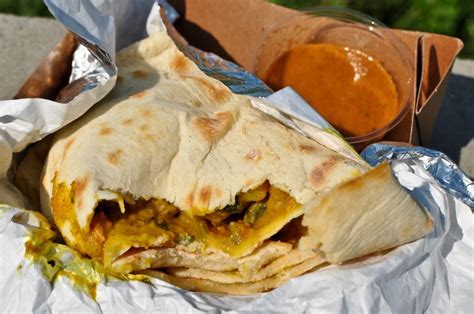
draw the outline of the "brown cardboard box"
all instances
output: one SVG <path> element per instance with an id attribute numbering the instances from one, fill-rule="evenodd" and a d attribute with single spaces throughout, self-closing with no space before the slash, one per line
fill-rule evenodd
<path id="1" fill-rule="evenodd" d="M 187 39 L 190 44 L 207 51 L 213 52 L 224 58 L 239 64 L 248 70 L 252 69 L 255 62 L 262 37 L 276 21 L 286 17 L 295 15 L 296 11 L 259 0 L 168 0 L 180 14 L 182 18 L 177 21 L 175 25 L 179 32 Z M 428 142 L 438 113 L 441 105 L 450 72 L 455 58 L 461 49 L 463 45 L 459 39 L 446 36 L 425 33 L 396 30 L 396 34 L 413 53 L 416 72 L 413 79 L 417 81 L 416 101 L 414 106 L 397 126 L 384 136 L 384 140 L 422 144 Z M 32 83 L 31 78 L 25 84 L 16 98 L 33 97 L 28 92 Z M 46 93 L 42 97 L 41 88 L 35 87 L 35 97 L 55 98 Z M 45 71 L 41 66 L 31 75 L 45 74 L 38 72 Z M 70 56 L 64 56 L 64 60 L 68 60 Z M 57 58 L 53 62 L 63 62 Z"/>

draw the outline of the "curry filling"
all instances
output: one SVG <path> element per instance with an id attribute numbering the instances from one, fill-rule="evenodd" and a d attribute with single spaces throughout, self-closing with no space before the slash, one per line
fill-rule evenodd
<path id="1" fill-rule="evenodd" d="M 202 250 L 206 248 L 212 248 L 223 251 L 236 258 L 249 254 L 265 240 L 270 238 L 283 228 L 292 219 L 301 215 L 301 206 L 287 193 L 266 182 L 257 188 L 237 195 L 234 203 L 205 216 L 191 216 L 164 200 L 158 199 L 131 201 L 125 204 L 125 213 L 121 213 L 118 204 L 112 201 L 101 201 L 97 206 L 88 232 L 79 229 L 76 223 L 70 227 L 74 239 L 65 238 L 68 244 L 96 259 L 102 260 L 106 266 L 111 264 L 121 256 L 126 256 L 128 252 L 138 249 L 146 249 L 154 247 L 174 247 L 181 245 L 191 250 Z M 61 230 L 65 223 L 77 220 L 68 217 L 74 211 L 66 209 L 74 205 L 74 200 L 68 197 L 71 193 L 64 184 L 55 184 L 52 202 L 56 223 Z"/>

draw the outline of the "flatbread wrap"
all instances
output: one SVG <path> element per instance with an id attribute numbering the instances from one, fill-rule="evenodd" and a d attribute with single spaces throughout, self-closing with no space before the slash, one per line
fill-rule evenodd
<path id="1" fill-rule="evenodd" d="M 67 244 L 89 257 L 102 261 L 109 271 L 121 273 L 146 273 L 191 290 L 240 294 L 261 292 L 274 288 L 289 279 L 321 266 L 328 260 L 317 239 L 311 246 L 312 235 L 303 223 L 305 213 L 317 212 L 316 199 L 340 185 L 359 177 L 370 169 L 367 164 L 350 159 L 283 125 L 273 118 L 252 107 L 251 98 L 234 94 L 222 83 L 207 76 L 192 62 L 182 54 L 166 33 L 158 33 L 121 51 L 116 58 L 119 72 L 115 89 L 88 113 L 56 135 L 43 170 L 41 182 L 41 209 L 52 217 Z M 406 211 L 429 217 L 414 201 Z M 352 258 L 372 252 L 364 248 L 342 256 Z M 431 230 L 427 228 L 405 238 L 405 243 L 425 234 Z"/>

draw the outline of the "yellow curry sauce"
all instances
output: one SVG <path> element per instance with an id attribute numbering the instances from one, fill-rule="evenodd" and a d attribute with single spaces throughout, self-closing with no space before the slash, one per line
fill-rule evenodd
<path id="1" fill-rule="evenodd" d="M 392 121 L 398 112 L 398 94 L 393 80 L 381 63 L 363 52 L 350 48 L 328 43 L 304 44 L 289 50 L 271 64 L 268 71 L 263 75 L 263 79 L 271 87 L 276 90 L 287 86 L 291 86 L 337 129 L 345 136 L 359 136 L 384 127 Z"/>
<path id="2" fill-rule="evenodd" d="M 280 230 L 287 222 L 301 214 L 301 206 L 288 194 L 272 186 L 267 182 L 255 189 L 238 195 L 234 204 L 202 217 L 192 217 L 164 200 L 137 200 L 132 204 L 126 204 L 126 212 L 121 214 L 117 204 L 110 202 L 105 202 L 98 205 L 90 226 L 90 231 L 80 229 L 74 216 L 74 200 L 70 189 L 63 183 L 59 184 L 55 182 L 53 191 L 52 206 L 55 213 L 55 220 L 60 230 L 66 224 L 70 224 L 69 228 L 74 235 L 72 239 L 65 236 L 66 243 L 92 257 L 103 261 L 106 266 L 110 266 L 114 260 L 132 248 L 173 247 L 177 245 L 194 246 L 201 249 L 207 247 L 221 250 L 236 258 L 250 253 L 264 240 L 270 237 Z"/>
<path id="3" fill-rule="evenodd" d="M 106 279 L 105 269 L 99 263 L 93 260 L 81 257 L 77 252 L 62 244 L 52 242 L 49 236 L 53 231 L 44 230 L 43 235 L 32 234 L 29 240 L 25 244 L 25 257 L 39 266 L 44 276 L 51 282 L 53 282 L 60 277 L 66 277 L 77 288 L 87 294 L 94 299 L 96 298 L 96 289 L 98 284 Z M 18 270 L 21 271 L 21 265 L 19 265 Z"/>

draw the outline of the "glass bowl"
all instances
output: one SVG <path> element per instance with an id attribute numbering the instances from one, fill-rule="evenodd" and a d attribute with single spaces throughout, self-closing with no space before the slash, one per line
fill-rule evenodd
<path id="1" fill-rule="evenodd" d="M 271 65 L 287 51 L 303 44 L 316 43 L 324 43 L 333 44 L 358 50 L 377 60 L 390 75 L 397 91 L 397 108 L 392 120 L 385 125 L 365 134 L 345 136 L 346 140 L 359 151 L 369 144 L 381 140 L 385 134 L 398 125 L 414 105 L 415 97 L 415 56 L 397 36 L 388 28 L 371 17 L 349 9 L 326 7 L 321 7 L 306 11 L 298 12 L 292 15 L 286 16 L 274 22 L 262 36 L 252 71 L 260 77 L 264 78 Z"/>

